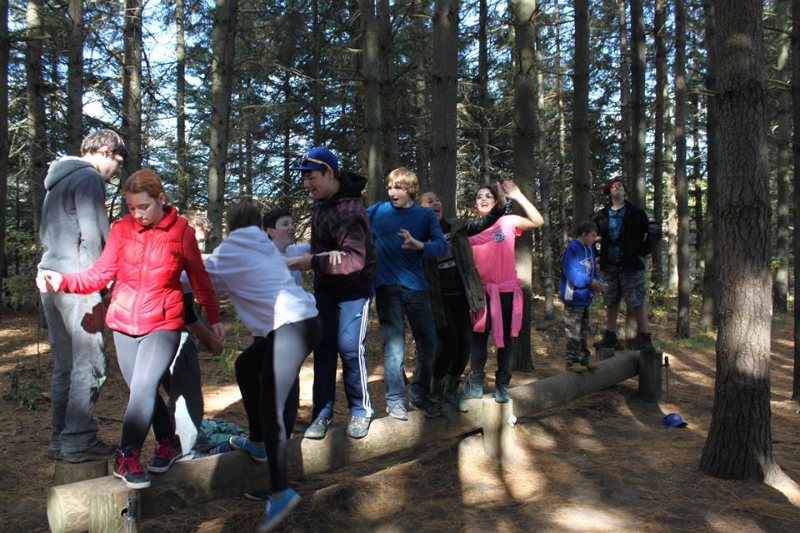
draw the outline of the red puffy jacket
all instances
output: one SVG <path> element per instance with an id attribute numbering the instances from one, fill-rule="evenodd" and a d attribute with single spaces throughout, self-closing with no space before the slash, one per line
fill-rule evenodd
<path id="1" fill-rule="evenodd" d="M 130 214 L 112 225 L 106 246 L 93 266 L 79 273 L 63 273 L 62 291 L 86 294 L 103 289 L 112 279 L 116 279 L 110 304 L 106 316 L 106 323 L 110 329 L 134 336 L 143 335 L 155 330 L 179 330 L 184 324 L 183 290 L 180 279 L 183 270 L 187 272 L 196 296 L 209 318 L 211 324 L 220 323 L 219 305 L 202 261 L 194 231 L 173 206 L 167 206 L 160 222 L 150 229 L 136 223 Z"/>

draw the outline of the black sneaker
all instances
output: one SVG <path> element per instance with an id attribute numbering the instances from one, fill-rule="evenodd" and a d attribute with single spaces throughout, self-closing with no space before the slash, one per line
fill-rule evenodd
<path id="1" fill-rule="evenodd" d="M 655 347 L 652 342 L 651 333 L 640 333 L 639 338 L 640 350 L 648 352 L 654 352 L 656 351 Z"/>
<path id="2" fill-rule="evenodd" d="M 615 332 L 605 330 L 602 339 L 594 344 L 595 349 L 615 349 L 617 342 L 617 336 Z"/>
<path id="3" fill-rule="evenodd" d="M 80 463 L 94 461 L 100 461 L 107 460 L 114 457 L 116 451 L 115 447 L 98 440 L 93 446 L 81 451 L 73 452 L 61 451 L 57 458 L 59 460 L 70 463 Z"/>
<path id="4" fill-rule="evenodd" d="M 148 472 L 159 473 L 167 472 L 174 462 L 182 455 L 180 451 L 180 443 L 178 439 L 173 437 L 160 439 L 156 445 L 154 457 L 150 461 L 147 467 Z"/>
<path id="5" fill-rule="evenodd" d="M 429 418 L 433 418 L 441 416 L 441 406 L 427 398 L 423 398 L 421 399 L 410 399 L 410 403 L 415 407 L 423 411 L 425 417 Z"/>
<path id="6" fill-rule="evenodd" d="M 127 447 L 124 449 L 118 449 L 113 475 L 118 478 L 123 480 L 128 488 L 141 489 L 150 487 L 151 483 L 149 476 L 143 469 L 140 462 L 140 456 L 141 450 L 133 447 Z"/>

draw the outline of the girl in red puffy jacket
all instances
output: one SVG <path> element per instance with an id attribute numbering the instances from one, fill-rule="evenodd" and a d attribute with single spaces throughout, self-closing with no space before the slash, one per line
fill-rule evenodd
<path id="1" fill-rule="evenodd" d="M 198 300 L 208 315 L 212 330 L 219 339 L 223 334 L 218 303 L 203 264 L 194 231 L 170 204 L 159 177 L 152 169 L 141 169 L 130 176 L 123 188 L 129 213 L 112 226 L 105 249 L 93 266 L 83 272 L 64 273 L 42 270 L 37 277 L 37 284 L 42 291 L 63 291 L 84 294 L 96 292 L 115 280 L 110 303 L 106 315 L 106 323 L 113 332 L 119 366 L 130 391 L 114 473 L 132 488 L 147 488 L 151 480 L 140 464 L 141 447 L 153 422 L 157 441 L 156 454 L 147 469 L 157 472 L 164 472 L 179 455 L 171 423 L 160 423 L 158 412 L 154 421 L 154 407 L 159 381 L 175 355 L 184 321 L 184 308 L 180 278 L 182 272 L 186 271 Z"/>

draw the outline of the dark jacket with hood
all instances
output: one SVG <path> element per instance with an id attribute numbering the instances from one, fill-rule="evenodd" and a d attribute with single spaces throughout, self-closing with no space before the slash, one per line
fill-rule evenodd
<path id="1" fill-rule="evenodd" d="M 338 296 L 352 299 L 371 296 L 372 283 L 376 273 L 376 255 L 372 240 L 369 222 L 361 195 L 367 183 L 367 178 L 358 174 L 343 171 L 339 176 L 341 184 L 339 191 L 329 199 L 315 201 L 313 206 L 310 242 L 312 254 L 337 250 L 345 253 L 340 264 L 332 265 L 326 256 L 312 258 L 311 266 L 314 273 L 314 290 L 335 290 Z"/>
<path id="2" fill-rule="evenodd" d="M 109 233 L 109 224 L 105 204 L 105 181 L 92 165 L 81 158 L 68 156 L 51 163 L 45 181 L 46 196 L 43 204 L 40 231 L 40 238 L 44 251 L 39 268 L 65 272 L 78 272 L 91 266 L 100 255 Z"/>
<path id="3" fill-rule="evenodd" d="M 620 262 L 616 264 L 609 264 L 606 253 L 608 248 L 612 243 L 609 230 L 609 215 L 610 205 L 593 214 L 592 221 L 597 225 L 600 238 L 600 249 L 599 262 L 602 271 L 615 266 L 624 271 L 630 271 L 645 270 L 645 265 L 642 258 L 652 253 L 661 237 L 661 228 L 657 221 L 650 221 L 645 211 L 625 200 L 625 212 L 623 216 L 621 231 L 618 241 L 620 248 Z"/>

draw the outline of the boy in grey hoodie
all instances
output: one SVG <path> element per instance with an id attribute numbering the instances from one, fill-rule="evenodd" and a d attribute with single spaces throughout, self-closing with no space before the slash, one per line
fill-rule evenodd
<path id="1" fill-rule="evenodd" d="M 74 463 L 106 459 L 114 455 L 114 447 L 99 441 L 97 435 L 97 424 L 93 417 L 94 407 L 105 379 L 106 363 L 104 351 L 103 322 L 105 307 L 100 294 L 83 295 L 60 293 L 41 293 L 43 309 L 47 323 L 53 363 L 51 390 L 52 400 L 51 436 L 47 452 L 47 458 Z M 42 210 L 40 238 L 44 252 L 38 268 L 66 272 L 78 272 L 91 266 L 101 253 L 108 234 L 109 226 L 105 203 L 105 185 L 117 173 L 126 154 L 124 142 L 118 134 L 110 130 L 101 130 L 88 135 L 81 144 L 81 157 L 67 156 L 51 163 L 45 181 L 46 194 Z"/>

